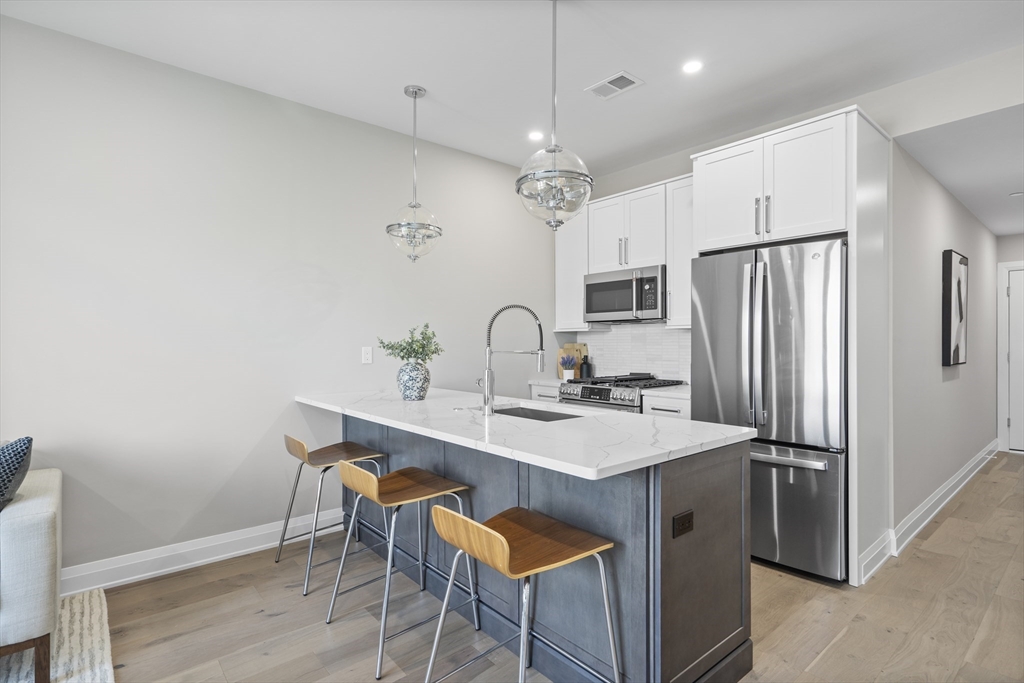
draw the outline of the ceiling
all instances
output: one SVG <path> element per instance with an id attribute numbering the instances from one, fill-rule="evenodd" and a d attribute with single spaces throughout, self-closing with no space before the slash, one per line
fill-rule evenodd
<path id="1" fill-rule="evenodd" d="M 970 0 L 719 1 L 565 0 L 559 4 L 559 142 L 584 158 L 593 175 L 602 175 L 1024 43 L 1024 4 L 1018 0 Z M 420 133 L 427 140 L 518 166 L 541 144 L 527 140 L 529 130 L 549 130 L 551 3 L 546 0 L 412 0 L 323 2 L 302 0 L 147 0 L 0 0 L 3 14 L 223 80 L 404 133 L 411 132 L 411 111 L 402 87 L 415 82 L 429 91 L 420 105 Z M 647 83 L 604 102 L 583 90 L 624 69 Z M 699 74 L 683 75 L 680 66 L 689 59 L 702 59 L 707 66 Z"/>
<path id="2" fill-rule="evenodd" d="M 1010 197 L 1010 193 L 1024 191 L 1024 105 L 1018 105 L 896 137 L 897 143 L 910 154 L 997 236 L 1024 233 L 1024 197 Z"/>

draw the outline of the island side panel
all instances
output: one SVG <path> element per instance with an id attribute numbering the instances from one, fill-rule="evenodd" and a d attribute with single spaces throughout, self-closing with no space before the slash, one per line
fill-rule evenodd
<path id="1" fill-rule="evenodd" d="M 357 443 L 382 453 L 388 453 L 387 442 L 387 429 L 383 425 L 343 415 L 343 439 Z M 381 509 L 373 504 L 361 504 L 363 518 L 375 528 L 382 529 L 382 522 Z M 345 510 L 351 513 L 355 498 L 355 494 L 345 487 L 343 497 Z M 371 465 L 357 465 L 375 473 L 376 469 Z M 387 459 L 379 459 L 382 468 L 386 471 Z M 327 476 L 340 477 L 333 469 Z"/>
<path id="2" fill-rule="evenodd" d="M 394 428 L 387 427 L 387 443 L 389 450 L 389 471 L 393 472 L 406 467 L 416 467 L 444 476 L 444 442 Z M 430 506 L 440 500 L 435 499 L 403 507 L 398 518 L 396 545 L 415 557 L 417 552 L 417 505 L 422 513 L 422 531 L 425 556 L 430 563 L 440 567 L 443 563 L 443 558 L 439 548 L 439 541 L 430 518 Z M 396 566 L 405 566 L 408 562 L 396 557 Z"/>
<path id="3" fill-rule="evenodd" d="M 608 575 L 613 618 L 619 645 L 620 665 L 626 681 L 647 681 L 648 625 L 648 469 L 592 481 L 528 465 L 528 499 L 524 506 L 614 541 L 615 547 L 603 553 Z M 594 559 L 587 559 L 538 575 L 534 585 L 534 629 L 605 676 L 611 677 L 610 655 L 598 567 Z"/>
<path id="4" fill-rule="evenodd" d="M 660 549 L 653 596 L 656 604 L 656 668 L 658 680 L 689 683 L 698 679 L 747 642 L 750 636 L 750 546 L 749 443 L 743 442 L 703 453 L 673 460 L 658 467 L 656 490 L 657 518 L 654 525 Z M 693 529 L 673 538 L 673 516 L 693 510 Z"/>
<path id="5" fill-rule="evenodd" d="M 449 443 L 444 443 L 444 476 L 471 485 L 470 490 L 463 493 L 466 515 L 475 520 L 482 522 L 507 509 L 520 505 L 518 469 L 519 465 L 516 461 Z M 482 601 L 503 616 L 514 622 L 518 622 L 518 608 L 519 594 L 517 584 L 481 562 L 474 561 Z M 439 552 L 445 559 L 440 565 L 449 572 L 456 550 L 439 539 L 435 534 L 431 539 L 440 545 Z M 458 578 L 468 585 L 465 561 L 460 561 L 457 571 Z M 443 504 L 450 509 L 458 510 L 457 502 L 448 497 Z"/>

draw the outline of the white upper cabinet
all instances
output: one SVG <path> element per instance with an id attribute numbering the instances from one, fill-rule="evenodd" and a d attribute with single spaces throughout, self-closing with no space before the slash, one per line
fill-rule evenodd
<path id="1" fill-rule="evenodd" d="M 652 187 L 594 202 L 588 206 L 589 226 L 589 273 L 597 273 L 665 264 L 665 185 Z"/>
<path id="2" fill-rule="evenodd" d="M 588 212 L 581 212 L 578 216 L 559 227 L 555 234 L 555 332 L 588 330 L 589 326 L 584 320 L 584 277 L 588 271 Z"/>
<path id="3" fill-rule="evenodd" d="M 625 268 L 639 268 L 666 264 L 666 220 L 665 185 L 659 185 L 654 187 L 627 194 L 622 197 L 625 203 L 625 222 L 623 258 Z"/>
<path id="4" fill-rule="evenodd" d="M 694 166 L 694 244 L 697 251 L 710 251 L 760 241 L 762 236 L 761 213 L 763 162 L 763 140 L 755 140 L 695 158 Z"/>
<path id="5" fill-rule="evenodd" d="M 839 115 L 764 137 L 764 240 L 788 239 L 813 234 L 844 231 L 846 227 L 846 153 L 845 116 Z"/>
<path id="6" fill-rule="evenodd" d="M 785 129 L 778 132 L 694 157 L 694 248 L 697 253 L 757 243 L 847 230 L 846 208 L 847 196 L 846 114 L 842 113 Z"/>
<path id="7" fill-rule="evenodd" d="M 666 200 L 667 289 L 668 293 L 667 328 L 681 327 L 689 328 L 691 324 L 691 260 L 693 256 L 693 180 L 691 176 L 670 183 L 665 186 Z"/>
<path id="8" fill-rule="evenodd" d="M 621 196 L 594 202 L 588 205 L 589 229 L 589 273 L 596 273 L 612 271 L 625 268 L 623 256 L 625 224 L 624 201 Z"/>

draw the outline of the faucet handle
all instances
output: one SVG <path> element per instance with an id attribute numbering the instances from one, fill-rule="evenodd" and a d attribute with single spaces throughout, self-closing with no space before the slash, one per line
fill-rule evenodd
<path id="1" fill-rule="evenodd" d="M 476 386 L 483 388 L 483 382 L 484 382 L 483 378 L 477 378 L 475 382 Z"/>

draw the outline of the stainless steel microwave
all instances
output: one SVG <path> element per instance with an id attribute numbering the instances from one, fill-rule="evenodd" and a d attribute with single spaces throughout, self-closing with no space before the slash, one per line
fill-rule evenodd
<path id="1" fill-rule="evenodd" d="M 585 321 L 619 323 L 664 320 L 666 316 L 666 265 L 584 275 Z"/>

